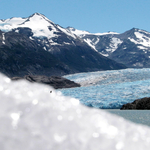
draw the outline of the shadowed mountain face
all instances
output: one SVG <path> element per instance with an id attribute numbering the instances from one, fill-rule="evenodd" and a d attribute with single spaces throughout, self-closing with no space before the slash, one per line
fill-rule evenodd
<path id="1" fill-rule="evenodd" d="M 27 18 L 13 18 L 5 20 L 0 20 L 0 71 L 10 77 L 16 76 L 33 75 L 44 75 L 48 76 L 53 75 L 62 75 L 80 72 L 96 71 L 100 70 L 104 70 L 121 69 L 126 68 L 125 66 L 107 58 L 103 56 L 96 51 L 92 48 L 83 40 L 79 37 L 72 33 L 67 29 L 63 28 L 60 26 L 55 24 L 41 14 L 36 13 L 31 16 Z"/>
<path id="2" fill-rule="evenodd" d="M 13 32 L 9 32 L 5 33 L 5 41 L 6 43 L 0 46 L 0 71 L 8 76 L 12 77 L 13 76 L 23 76 L 27 74 L 34 74 L 43 75 L 41 74 L 49 75 L 54 74 L 52 73 L 59 75 L 68 73 L 70 71 L 67 67 L 65 70 L 65 65 L 56 58 L 53 55 L 46 51 L 41 48 L 36 42 L 31 40 L 27 37 L 23 35 Z"/>

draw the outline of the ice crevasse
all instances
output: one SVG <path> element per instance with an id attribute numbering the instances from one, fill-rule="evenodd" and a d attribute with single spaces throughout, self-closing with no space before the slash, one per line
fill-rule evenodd
<path id="1" fill-rule="evenodd" d="M 79 100 L 72 98 L 63 96 L 61 93 L 56 91 L 52 88 L 46 85 L 39 84 L 35 83 L 30 83 L 26 81 L 12 81 L 4 75 L 0 74 L 0 144 L 0 150 L 10 150 L 14 149 L 17 150 L 132 150 L 136 148 L 136 150 L 149 150 L 150 144 L 150 128 L 146 126 L 132 123 L 122 118 L 108 113 L 103 110 L 93 108 L 89 108 L 79 103 Z"/>

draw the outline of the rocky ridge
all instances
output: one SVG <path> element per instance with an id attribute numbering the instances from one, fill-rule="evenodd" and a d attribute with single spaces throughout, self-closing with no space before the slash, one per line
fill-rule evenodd
<path id="1" fill-rule="evenodd" d="M 130 110 L 128 109 L 135 110 L 150 110 L 150 98 L 149 97 L 145 97 L 145 98 L 138 99 L 131 103 L 124 104 L 121 108 L 121 110 Z"/>
<path id="2" fill-rule="evenodd" d="M 77 30 L 73 28 L 69 27 L 68 30 L 69 30 L 73 33 L 81 37 L 87 44 L 93 48 L 101 54 L 111 59 L 117 61 L 115 62 L 121 63 L 131 68 L 149 68 L 150 66 L 150 33 L 144 30 L 139 29 L 137 28 L 133 28 L 121 34 L 113 32 L 101 33 L 94 33 L 94 34 L 83 31 Z"/>
<path id="3" fill-rule="evenodd" d="M 49 85 L 56 89 L 68 88 L 79 87 L 80 87 L 80 84 L 76 83 L 73 81 L 71 81 L 63 77 L 55 76 L 49 76 L 51 77 L 43 76 L 39 76 L 27 75 L 23 77 L 15 77 L 11 78 L 12 81 L 21 80 L 19 79 L 24 79 L 30 82 L 34 82 L 33 83 L 35 82 Z"/>

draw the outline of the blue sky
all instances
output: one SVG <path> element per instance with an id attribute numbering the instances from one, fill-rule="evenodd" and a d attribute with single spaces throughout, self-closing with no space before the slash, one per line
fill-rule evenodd
<path id="1" fill-rule="evenodd" d="M 55 23 L 60 25 L 63 27 L 71 26 L 77 29 L 84 30 L 88 31 L 92 33 L 101 33 L 111 31 L 115 32 L 122 33 L 134 27 L 136 28 L 143 29 L 150 32 L 150 0 L 8 0 L 0 0 L 0 19 L 6 19 L 12 17 L 27 17 L 31 15 L 36 12 L 42 13 L 48 18 Z"/>

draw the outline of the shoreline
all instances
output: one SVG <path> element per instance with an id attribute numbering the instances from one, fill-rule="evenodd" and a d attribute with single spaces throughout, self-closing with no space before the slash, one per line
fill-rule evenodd
<path id="1" fill-rule="evenodd" d="M 123 117 L 123 118 L 133 122 L 135 123 L 142 124 L 149 126 L 150 126 L 150 110 L 128 110 L 112 109 L 102 109 L 104 110 L 112 114 L 113 114 Z"/>

